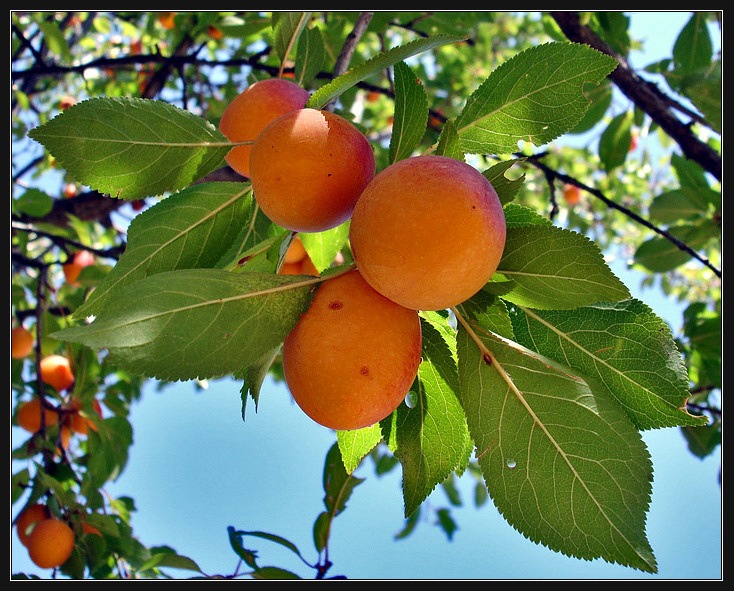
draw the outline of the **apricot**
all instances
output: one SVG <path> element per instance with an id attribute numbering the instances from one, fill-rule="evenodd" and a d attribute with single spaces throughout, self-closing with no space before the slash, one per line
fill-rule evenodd
<path id="1" fill-rule="evenodd" d="M 40 374 L 43 382 L 53 386 L 58 392 L 69 388 L 74 384 L 74 375 L 71 369 L 69 360 L 65 356 L 53 354 L 42 359 L 40 363 Z"/>
<path id="2" fill-rule="evenodd" d="M 93 420 L 80 414 L 81 406 L 81 402 L 77 399 L 73 399 L 69 405 L 72 412 L 68 418 L 68 422 L 69 426 L 74 433 L 85 435 L 88 433 L 88 429 L 90 428 L 96 431 L 97 428 Z M 92 401 L 92 406 L 95 412 L 101 417 L 102 411 L 100 403 L 96 399 Z"/>
<path id="3" fill-rule="evenodd" d="M 563 195 L 564 199 L 568 205 L 573 206 L 579 203 L 581 195 L 581 191 L 579 187 L 570 183 L 566 183 L 563 187 Z"/>
<path id="4" fill-rule="evenodd" d="M 309 97 L 308 91 L 292 81 L 278 78 L 260 80 L 249 86 L 230 103 L 222 114 L 219 124 L 220 130 L 231 142 L 254 141 L 262 129 L 281 115 L 304 107 Z M 233 147 L 225 158 L 230 167 L 245 177 L 250 177 L 250 155 L 252 148 L 251 144 Z"/>
<path id="5" fill-rule="evenodd" d="M 93 265 L 95 261 L 94 256 L 91 252 L 84 250 L 76 252 L 70 261 L 62 266 L 66 282 L 74 285 L 82 269 L 87 266 Z"/>
<path id="6" fill-rule="evenodd" d="M 30 534 L 29 530 L 31 526 L 49 517 L 48 511 L 45 505 L 41 504 L 34 504 L 23 510 L 16 520 L 16 531 L 19 539 L 22 544 L 27 547 Z"/>
<path id="7" fill-rule="evenodd" d="M 41 568 L 55 568 L 66 562 L 72 553 L 75 539 L 73 531 L 67 524 L 58 519 L 51 517 L 37 522 L 30 534 L 27 545 L 29 556 L 36 565 Z"/>
<path id="8" fill-rule="evenodd" d="M 284 259 L 285 264 L 297 263 L 303 260 L 307 254 L 306 250 L 300 238 L 297 236 L 292 239 Z"/>
<path id="9" fill-rule="evenodd" d="M 282 358 L 285 380 L 296 403 L 314 421 L 331 429 L 342 430 L 358 429 L 378 422 L 393 412 L 405 398 L 415 378 L 421 357 L 422 336 L 418 312 L 398 305 L 373 290 L 355 269 L 343 275 L 328 279 L 318 290 L 310 307 L 285 339 Z"/>
<path id="10" fill-rule="evenodd" d="M 493 187 L 481 173 L 464 162 L 443 156 L 427 155 L 400 160 L 381 171 L 366 188 L 357 203 L 350 224 L 350 240 L 356 265 L 367 282 L 379 293 L 405 307 L 418 310 L 439 310 L 459 304 L 479 291 L 495 272 L 503 253 L 506 235 L 506 224 L 501 203 Z"/>
<path id="11" fill-rule="evenodd" d="M 33 349 L 35 339 L 30 331 L 22 325 L 20 325 L 11 329 L 11 357 L 15 359 L 20 359 L 29 355 Z"/>
<path id="12" fill-rule="evenodd" d="M 18 425 L 25 430 L 31 433 L 36 433 L 41 427 L 41 419 L 42 407 L 40 398 L 34 398 L 29 401 L 22 403 L 18 410 L 17 417 Z M 50 426 L 58 423 L 59 416 L 57 412 L 47 408 L 43 408 L 45 426 Z"/>
<path id="13" fill-rule="evenodd" d="M 374 176 L 375 158 L 368 140 L 351 122 L 333 112 L 304 108 L 281 116 L 262 130 L 253 144 L 250 159 L 250 176 L 254 197 L 265 215 L 273 222 L 287 229 L 306 232 L 319 232 L 335 227 L 348 219 L 361 192 Z"/>

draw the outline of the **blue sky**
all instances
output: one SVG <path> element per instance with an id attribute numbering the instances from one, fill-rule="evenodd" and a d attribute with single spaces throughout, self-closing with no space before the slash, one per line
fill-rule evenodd
<path id="1" fill-rule="evenodd" d="M 333 432 L 315 424 L 295 406 L 283 384 L 266 381 L 257 415 L 252 404 L 245 422 L 240 419 L 239 382 L 224 380 L 212 382 L 207 390 L 196 391 L 191 384 L 179 384 L 158 392 L 151 386 L 130 414 L 136 435 L 126 472 L 106 489 L 113 496 L 130 495 L 138 507 L 131 520 L 135 533 L 147 545 L 167 544 L 196 561 L 209 574 L 230 574 L 238 562 L 227 540 L 227 526 L 282 535 L 297 545 L 307 559 L 316 559 L 311 533 L 314 520 L 323 507 L 321 478 L 324 458 L 334 439 Z M 344 574 L 350 578 L 481 579 L 718 579 L 721 575 L 721 492 L 718 482 L 721 459 L 720 450 L 704 461 L 691 456 L 678 429 L 644 433 L 656 469 L 647 532 L 659 564 L 659 575 L 651 576 L 600 561 L 587 562 L 563 556 L 526 540 L 500 517 L 491 503 L 477 510 L 471 505 L 473 480 L 465 477 L 459 484 L 465 506 L 452 512 L 459 528 L 451 542 L 434 523 L 436 510 L 450 505 L 441 489 L 428 499 L 423 521 L 410 537 L 396 542 L 393 537 L 402 527 L 403 513 L 399 467 L 383 478 L 376 476 L 369 460 L 355 474 L 367 480 L 355 489 L 344 513 L 334 521 L 330 550 L 331 574 Z M 635 16 L 633 34 L 645 41 L 646 57 L 632 62 L 638 66 L 669 55 L 673 39 L 690 13 L 667 13 L 664 26 L 659 12 Z M 629 275 L 621 264 L 614 267 L 636 296 L 645 301 L 675 328 L 681 324 L 680 307 L 652 291 L 638 291 L 639 277 Z M 313 575 L 293 555 L 266 541 L 251 539 L 249 547 L 258 550 L 261 563 L 290 568 L 306 578 Z M 12 571 L 38 572 L 12 534 Z"/>

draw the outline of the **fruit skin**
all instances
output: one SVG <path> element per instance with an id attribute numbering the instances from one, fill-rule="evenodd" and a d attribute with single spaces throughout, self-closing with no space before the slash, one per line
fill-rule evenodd
<path id="1" fill-rule="evenodd" d="M 34 338 L 32 333 L 22 325 L 14 327 L 11 331 L 11 357 L 15 359 L 20 359 L 29 355 L 33 349 L 34 343 Z"/>
<path id="2" fill-rule="evenodd" d="M 335 227 L 348 219 L 361 192 L 375 175 L 375 159 L 371 146 L 363 134 L 349 121 L 334 113 L 307 108 L 282 115 L 262 130 L 253 145 L 250 160 L 251 179 L 253 194 L 261 209 L 270 220 L 287 229 L 304 232 L 319 232 Z"/>
<path id="3" fill-rule="evenodd" d="M 19 539 L 22 544 L 27 547 L 29 536 L 28 529 L 31 525 L 48 518 L 50 514 L 44 504 L 36 504 L 28 507 L 19 515 L 16 521 L 16 531 Z"/>
<path id="4" fill-rule="evenodd" d="M 579 203 L 581 196 L 581 191 L 579 187 L 569 183 L 565 183 L 563 189 L 563 197 L 567 204 L 573 206 Z"/>
<path id="5" fill-rule="evenodd" d="M 72 386 L 75 378 L 71 369 L 69 361 L 66 357 L 54 354 L 43 358 L 40 363 L 40 372 L 42 380 L 46 383 L 52 386 L 58 391 L 66 390 Z"/>
<path id="6" fill-rule="evenodd" d="M 231 142 L 254 141 L 262 129 L 277 118 L 291 111 L 304 108 L 309 96 L 309 92 L 294 82 L 278 78 L 260 80 L 249 86 L 228 105 L 220 118 L 219 129 Z M 230 167 L 245 177 L 250 177 L 250 167 L 249 162 L 252 145 L 235 146 L 225 158 Z"/>
<path id="7" fill-rule="evenodd" d="M 74 546 L 74 532 L 67 524 L 60 520 L 52 517 L 38 522 L 33 529 L 29 537 L 27 546 L 30 559 L 40 568 L 54 568 L 63 564 L 70 556 Z"/>
<path id="8" fill-rule="evenodd" d="M 41 429 L 41 400 L 38 398 L 34 398 L 29 401 L 23 403 L 18 409 L 17 418 L 18 425 L 25 430 L 31 433 L 35 433 Z M 58 423 L 59 416 L 57 412 L 46 408 L 44 418 L 45 426 L 50 426 Z"/>
<path id="9" fill-rule="evenodd" d="M 285 340 L 282 359 L 285 378 L 294 399 L 303 411 L 316 422 L 331 429 L 342 430 L 360 429 L 378 422 L 393 412 L 405 398 L 415 378 L 421 358 L 422 335 L 420 321 L 417 312 L 395 304 L 370 288 L 357 270 L 326 280 L 316 293 L 311 306 Z"/>
<path id="10" fill-rule="evenodd" d="M 493 275 L 502 257 L 506 236 L 506 224 L 502 205 L 493 187 L 481 173 L 466 163 L 443 156 L 427 155 L 400 160 L 380 172 L 364 191 L 356 205 L 350 225 L 350 239 L 355 261 L 364 278 L 374 289 L 401 305 L 418 310 L 439 310 L 459 304 L 475 294 Z"/>
<path id="11" fill-rule="evenodd" d="M 82 269 L 87 266 L 93 265 L 95 261 L 94 256 L 91 252 L 84 250 L 80 251 L 77 251 L 70 262 L 63 265 L 63 270 L 66 281 L 74 285 Z"/>

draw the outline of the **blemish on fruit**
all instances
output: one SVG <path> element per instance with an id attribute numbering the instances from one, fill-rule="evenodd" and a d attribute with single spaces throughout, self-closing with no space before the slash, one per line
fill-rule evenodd
<path id="1" fill-rule="evenodd" d="M 329 303 L 328 307 L 333 310 L 338 310 L 342 308 L 343 307 L 343 303 L 339 301 L 333 301 Z"/>
<path id="2" fill-rule="evenodd" d="M 360 369 L 360 371 L 361 375 L 368 376 L 369 376 L 369 368 L 367 365 L 363 365 Z"/>

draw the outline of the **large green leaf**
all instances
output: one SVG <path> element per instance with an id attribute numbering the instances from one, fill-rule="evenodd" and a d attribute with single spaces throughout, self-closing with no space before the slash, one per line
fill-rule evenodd
<path id="1" fill-rule="evenodd" d="M 551 311 L 517 310 L 513 325 L 517 341 L 547 357 L 565 364 L 595 382 L 595 388 L 604 388 L 617 399 L 621 407 L 639 429 L 647 429 L 663 427 L 706 424 L 706 418 L 692 416 L 683 408 L 689 395 L 687 370 L 673 340 L 669 327 L 642 302 L 632 299 L 623 302 L 590 306 L 568 311 Z"/>
<path id="2" fill-rule="evenodd" d="M 105 301 L 117 301 L 116 293 L 126 285 L 143 278 L 160 272 L 186 268 L 213 267 L 234 242 L 243 228 L 247 226 L 252 215 L 253 203 L 248 184 L 223 182 L 196 185 L 170 196 L 135 217 L 129 226 L 125 251 L 115 266 L 90 295 L 89 299 L 74 313 L 77 318 L 98 314 Z"/>
<path id="3" fill-rule="evenodd" d="M 565 367 L 498 336 L 461 317 L 458 338 L 460 397 L 476 447 L 476 455 L 490 495 L 499 511 L 511 525 L 531 540 L 564 554 L 589 560 L 599 558 L 649 572 L 656 572 L 656 562 L 645 535 L 645 521 L 651 493 L 652 467 L 648 452 L 638 432 L 618 406 L 602 392 L 592 391 L 587 383 Z"/>
<path id="4" fill-rule="evenodd" d="M 514 303 L 532 308 L 551 309 L 568 309 L 604 301 L 620 301 L 629 297 L 629 290 L 611 271 L 604 261 L 597 245 L 583 235 L 548 224 L 534 224 L 526 226 L 508 227 L 504 253 L 497 272 L 515 283 L 513 289 L 503 297 Z"/>
<path id="5" fill-rule="evenodd" d="M 132 200 L 184 188 L 223 164 L 223 159 L 232 146 L 225 136 L 206 120 L 165 102 L 134 98 L 112 97 L 91 99 L 75 104 L 43 125 L 29 131 L 29 137 L 41 143 L 67 172 L 78 181 L 101 193 L 128 200 Z"/>
<path id="6" fill-rule="evenodd" d="M 66 329 L 54 334 L 58 339 L 84 344 L 95 349 L 109 349 L 112 361 L 139 375 L 168 380 L 214 378 L 262 363 L 283 340 L 309 305 L 319 279 L 256 273 L 233 273 L 216 269 L 184 269 L 156 274 L 131 284 L 120 290 L 116 307 L 108 307 L 90 324 Z"/>
<path id="7" fill-rule="evenodd" d="M 472 445 L 463 411 L 457 398 L 458 380 L 456 365 L 451 350 L 437 329 L 430 323 L 422 318 L 423 340 L 423 356 L 418 375 L 418 389 L 410 406 L 402 405 L 398 408 L 395 424 L 397 447 L 394 455 L 400 460 L 403 471 L 402 483 L 406 518 L 411 515 L 429 495 L 436 485 L 446 480 L 454 471 L 465 468 L 471 452 Z"/>
<path id="8" fill-rule="evenodd" d="M 528 49 L 499 66 L 471 95 L 455 123 L 465 151 L 469 153 L 505 154 L 517 151 L 519 140 L 542 145 L 571 130 L 580 123 L 590 103 L 583 93 L 585 83 L 600 83 L 616 66 L 616 60 L 585 45 L 566 43 L 549 43 Z"/>

